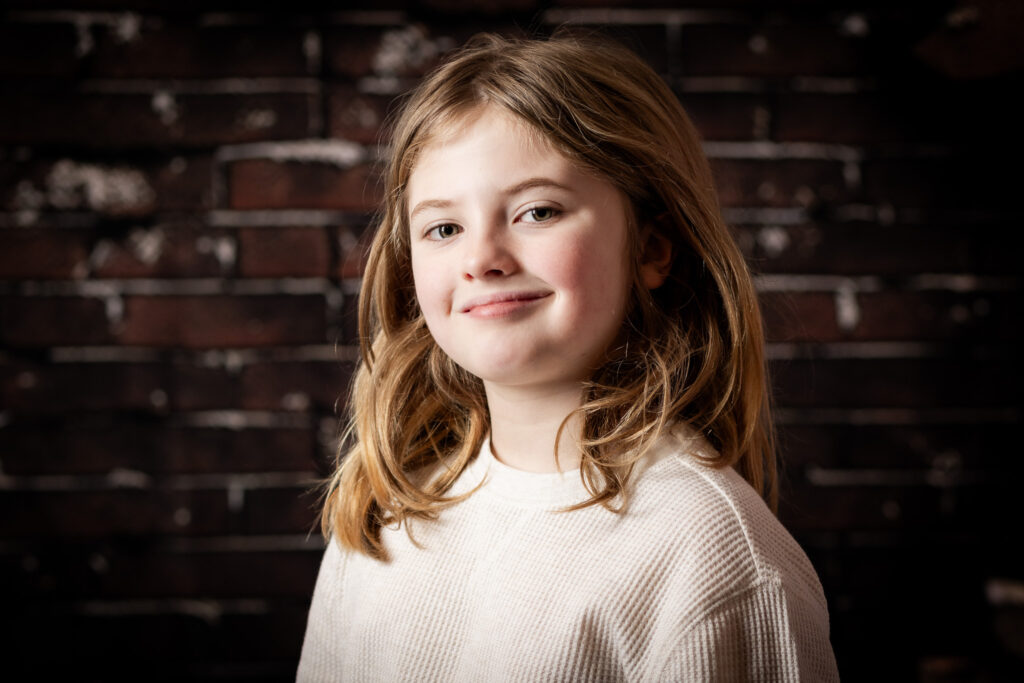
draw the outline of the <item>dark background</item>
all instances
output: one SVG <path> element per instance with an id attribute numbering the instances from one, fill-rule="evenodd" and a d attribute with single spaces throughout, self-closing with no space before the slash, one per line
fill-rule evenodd
<path id="1" fill-rule="evenodd" d="M 447 0 L 322 5 L 295 1 L 268 12 L 243 3 L 14 0 L 0 14 L 0 581 L 3 587 L 1 678 L 18 681 L 60 671 L 74 680 L 286 680 L 293 677 L 321 549 L 312 484 L 327 473 L 354 352 L 354 306 L 370 216 L 380 191 L 376 179 L 381 117 L 441 54 L 481 29 L 544 33 L 563 23 L 604 31 L 637 48 L 676 90 L 706 139 L 727 220 L 756 272 L 767 316 L 785 479 L 782 518 L 810 554 L 829 597 L 835 650 L 844 680 L 959 681 L 1019 680 L 1024 674 L 1024 566 L 1021 545 L 1020 369 L 1021 151 L 1024 8 L 1011 0 L 917 3 L 812 1 L 692 3 L 511 0 L 486 4 Z"/>

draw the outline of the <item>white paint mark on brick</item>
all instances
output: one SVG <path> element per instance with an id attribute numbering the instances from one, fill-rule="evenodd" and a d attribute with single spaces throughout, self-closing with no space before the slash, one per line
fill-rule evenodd
<path id="1" fill-rule="evenodd" d="M 155 389 L 150 393 L 149 398 L 151 405 L 158 409 L 164 409 L 168 404 L 168 395 L 163 389 Z"/>
<path id="2" fill-rule="evenodd" d="M 94 269 L 100 268 L 107 262 L 114 251 L 115 247 L 111 241 L 106 239 L 102 239 L 95 244 L 88 258 L 89 265 Z"/>
<path id="3" fill-rule="evenodd" d="M 848 332 L 854 330 L 858 325 L 860 318 L 860 310 L 856 296 L 857 292 L 856 285 L 852 282 L 847 282 L 840 285 L 835 294 L 836 318 L 838 327 L 843 331 Z"/>
<path id="4" fill-rule="evenodd" d="M 748 40 L 748 48 L 753 54 L 762 55 L 766 54 L 769 48 L 769 42 L 765 36 L 759 34 L 755 34 Z"/>
<path id="5" fill-rule="evenodd" d="M 974 5 L 965 5 L 957 8 L 949 12 L 945 18 L 945 22 L 950 28 L 957 29 L 963 29 L 972 26 L 977 23 L 980 15 L 978 7 Z"/>
<path id="6" fill-rule="evenodd" d="M 986 583 L 986 596 L 989 604 L 996 606 L 1009 606 L 1024 607 L 1024 581 L 1002 578 L 991 578 Z"/>
<path id="7" fill-rule="evenodd" d="M 92 34 L 92 29 L 91 22 L 85 17 L 80 15 L 75 18 L 73 23 L 75 27 L 77 40 L 75 48 L 75 56 L 81 59 L 91 53 L 95 46 L 94 40 Z"/>
<path id="8" fill-rule="evenodd" d="M 85 208 L 93 210 L 114 213 L 136 212 L 148 208 L 155 199 L 155 193 L 140 170 L 122 167 L 108 167 L 90 164 L 81 164 L 65 159 L 57 162 L 52 168 L 46 179 L 46 195 L 50 205 L 62 210 Z"/>
<path id="9" fill-rule="evenodd" d="M 403 74 L 422 67 L 440 54 L 454 47 L 454 41 L 448 37 L 441 37 L 431 40 L 422 27 L 413 25 L 385 32 L 382 36 L 379 46 L 373 58 L 373 69 L 379 76 L 393 76 Z"/>
<path id="10" fill-rule="evenodd" d="M 29 180 L 22 180 L 16 186 L 12 204 L 14 208 L 19 209 L 36 210 L 44 206 L 46 199 L 45 194 L 41 191 Z"/>
<path id="11" fill-rule="evenodd" d="M 140 14 L 128 12 L 117 16 L 108 24 L 118 43 L 130 43 L 135 41 L 140 37 L 142 21 Z"/>
<path id="12" fill-rule="evenodd" d="M 181 108 L 174 94 L 165 90 L 159 90 L 154 92 L 151 98 L 151 108 L 157 115 L 161 123 L 166 126 L 170 126 L 177 122 L 181 114 Z"/>
<path id="13" fill-rule="evenodd" d="M 236 260 L 237 250 L 237 242 L 232 238 L 224 236 L 216 237 L 204 235 L 197 238 L 196 243 L 196 248 L 199 253 L 204 254 L 212 254 L 222 268 L 226 270 L 234 266 Z"/>
<path id="14" fill-rule="evenodd" d="M 376 126 L 379 122 L 379 118 L 377 112 L 362 98 L 356 97 L 349 101 L 346 107 L 340 115 L 340 119 L 343 124 L 359 127 L 368 128 Z"/>
<path id="15" fill-rule="evenodd" d="M 366 150 L 360 145 L 348 141 L 315 139 L 284 142 L 267 142 L 225 146 L 219 150 L 217 156 L 219 161 L 233 161 L 245 159 L 268 159 L 280 162 L 290 161 L 324 163 L 332 164 L 341 168 L 349 168 L 367 159 Z"/>
<path id="16" fill-rule="evenodd" d="M 812 188 L 806 185 L 801 185 L 794 191 L 794 200 L 800 205 L 806 207 L 812 206 L 816 201 L 816 194 Z"/>
<path id="17" fill-rule="evenodd" d="M 281 405 L 284 410 L 295 412 L 303 412 L 309 409 L 311 402 L 309 395 L 303 392 L 289 392 L 282 397 L 281 401 Z"/>
<path id="18" fill-rule="evenodd" d="M 112 326 L 116 326 L 123 322 L 124 310 L 124 303 L 122 297 L 114 295 L 103 297 L 105 314 L 109 324 Z"/>
<path id="19" fill-rule="evenodd" d="M 240 614 L 267 614 L 270 610 L 265 600 L 238 600 L 216 601 L 210 600 L 152 599 L 154 600 L 92 601 L 74 603 L 74 610 L 82 614 L 108 617 L 130 615 L 164 615 L 171 613 L 184 615 L 201 620 L 211 625 L 215 625 L 225 613 Z"/>
<path id="20" fill-rule="evenodd" d="M 99 553 L 93 553 L 89 559 L 89 566 L 95 574 L 102 575 L 109 572 L 110 566 L 108 559 L 103 555 Z"/>
<path id="21" fill-rule="evenodd" d="M 891 500 L 883 502 L 881 509 L 883 515 L 886 519 L 893 520 L 898 520 L 902 515 L 902 510 L 900 505 L 897 501 Z"/>
<path id="22" fill-rule="evenodd" d="M 320 34 L 316 31 L 306 31 L 304 36 L 302 49 L 306 60 L 307 71 L 312 74 L 319 74 L 321 69 L 322 51 L 322 43 Z"/>
<path id="23" fill-rule="evenodd" d="M 895 208 L 890 204 L 886 203 L 879 206 L 877 210 L 877 218 L 880 224 L 886 226 L 890 226 L 895 222 L 896 216 Z"/>
<path id="24" fill-rule="evenodd" d="M 115 488 L 146 489 L 151 488 L 152 484 L 152 478 L 147 474 L 137 470 L 122 468 L 114 468 L 107 473 L 106 479 L 110 486 Z"/>
<path id="25" fill-rule="evenodd" d="M 228 502 L 228 507 L 230 512 L 235 513 L 241 512 L 244 508 L 245 496 L 245 488 L 240 482 L 232 481 L 227 488 Z"/>
<path id="26" fill-rule="evenodd" d="M 862 151 L 856 148 L 844 145 L 816 143 L 792 142 L 774 142 L 761 140 L 741 142 L 725 141 L 705 141 L 702 146 L 707 155 L 712 158 L 773 160 L 782 159 L 815 159 L 848 162 L 859 162 L 863 155 Z"/>
<path id="27" fill-rule="evenodd" d="M 860 187 L 862 179 L 860 165 L 856 162 L 852 161 L 848 161 L 843 164 L 842 173 L 845 185 L 849 188 L 856 189 Z"/>
<path id="28" fill-rule="evenodd" d="M 277 114 L 273 109 L 255 109 L 240 112 L 237 123 L 240 127 L 250 130 L 262 130 L 271 128 L 276 124 L 278 119 Z"/>
<path id="29" fill-rule="evenodd" d="M 20 210 L 14 213 L 14 222 L 19 227 L 26 227 L 31 226 L 37 223 L 40 215 L 39 211 L 35 210 Z"/>
<path id="30" fill-rule="evenodd" d="M 766 107 L 758 104 L 753 111 L 753 138 L 760 140 L 766 140 L 770 137 L 771 131 L 771 111 Z"/>
<path id="31" fill-rule="evenodd" d="M 147 265 L 151 265 L 157 262 L 161 255 L 166 241 L 166 235 L 161 228 L 145 229 L 138 228 L 132 231 L 128 237 L 129 248 L 136 258 Z"/>
<path id="32" fill-rule="evenodd" d="M 860 38 L 864 38 L 870 34 L 870 25 L 864 14 L 860 13 L 853 13 L 846 16 L 840 25 L 840 33 L 847 36 Z"/>
<path id="33" fill-rule="evenodd" d="M 187 527 L 191 522 L 192 516 L 190 510 L 185 507 L 178 507 L 173 514 L 173 519 L 176 525 L 180 527 Z"/>
<path id="34" fill-rule="evenodd" d="M 757 187 L 757 194 L 758 198 L 764 201 L 770 201 L 777 195 L 777 189 L 775 184 L 769 181 L 764 181 Z"/>
<path id="35" fill-rule="evenodd" d="M 778 256 L 786 250 L 790 245 L 791 240 L 789 234 L 784 228 L 777 226 L 768 226 L 758 231 L 757 236 L 757 241 L 768 257 L 773 258 Z"/>
<path id="36" fill-rule="evenodd" d="M 344 303 L 344 294 L 340 288 L 330 288 L 325 294 L 325 302 L 328 308 L 333 311 L 340 310 Z"/>

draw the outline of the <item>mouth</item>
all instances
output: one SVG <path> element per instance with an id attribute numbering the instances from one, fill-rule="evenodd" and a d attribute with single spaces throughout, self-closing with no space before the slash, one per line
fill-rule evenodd
<path id="1" fill-rule="evenodd" d="M 460 312 L 474 317 L 483 318 L 501 317 L 522 310 L 551 295 L 551 291 L 512 291 L 477 297 L 469 300 L 460 307 Z"/>

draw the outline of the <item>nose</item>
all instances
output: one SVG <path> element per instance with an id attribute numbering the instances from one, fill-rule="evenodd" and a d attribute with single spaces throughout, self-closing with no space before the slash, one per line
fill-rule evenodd
<path id="1" fill-rule="evenodd" d="M 469 238 L 466 242 L 466 251 L 464 255 L 463 278 L 468 281 L 501 277 L 514 273 L 518 266 L 514 255 L 514 251 L 507 236 L 500 230 L 486 230 L 470 231 Z"/>

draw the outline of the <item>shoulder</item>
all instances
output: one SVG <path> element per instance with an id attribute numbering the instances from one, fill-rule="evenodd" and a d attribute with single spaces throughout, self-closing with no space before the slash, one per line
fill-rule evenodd
<path id="1" fill-rule="evenodd" d="M 764 582 L 780 583 L 799 592 L 824 608 L 824 598 L 817 575 L 804 552 L 754 489 L 731 467 L 714 468 L 706 464 L 708 455 L 714 455 L 713 447 L 702 437 L 681 425 L 659 440 L 640 464 L 632 491 L 631 513 L 648 516 L 670 532 L 673 542 L 685 550 L 686 566 L 719 578 L 715 581 L 725 594 L 734 594 Z"/>

